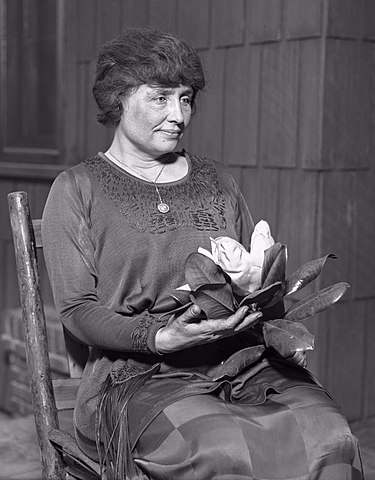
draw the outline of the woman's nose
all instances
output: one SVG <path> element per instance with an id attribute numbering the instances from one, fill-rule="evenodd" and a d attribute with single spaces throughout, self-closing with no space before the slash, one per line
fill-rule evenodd
<path id="1" fill-rule="evenodd" d="M 168 120 L 172 122 L 179 123 L 183 123 L 184 121 L 184 117 L 182 107 L 180 100 L 181 99 L 179 99 L 171 101 L 169 111 Z"/>

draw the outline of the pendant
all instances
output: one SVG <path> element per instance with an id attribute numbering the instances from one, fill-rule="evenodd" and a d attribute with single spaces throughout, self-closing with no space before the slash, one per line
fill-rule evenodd
<path id="1" fill-rule="evenodd" d="M 166 203 L 162 202 L 157 206 L 157 207 L 159 211 L 159 212 L 164 214 L 169 212 L 170 208 L 169 207 Z"/>

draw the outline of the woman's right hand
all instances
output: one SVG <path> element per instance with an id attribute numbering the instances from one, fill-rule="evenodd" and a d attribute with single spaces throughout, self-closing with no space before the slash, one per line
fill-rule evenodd
<path id="1" fill-rule="evenodd" d="M 167 325 L 159 330 L 156 335 L 155 342 L 156 350 L 161 354 L 171 353 L 191 347 L 208 343 L 214 342 L 223 338 L 232 336 L 248 328 L 259 319 L 263 314 L 259 311 L 254 313 L 248 314 L 248 307 L 244 306 L 239 309 L 232 315 L 224 319 L 210 319 L 202 318 L 201 311 L 198 305 L 194 304 L 188 308 L 186 312 L 178 316 L 172 316 Z"/>

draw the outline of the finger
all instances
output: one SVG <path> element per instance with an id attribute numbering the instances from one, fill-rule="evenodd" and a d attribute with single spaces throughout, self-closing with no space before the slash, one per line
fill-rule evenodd
<path id="1" fill-rule="evenodd" d="M 180 320 L 187 323 L 193 322 L 197 320 L 200 316 L 201 314 L 201 310 L 199 306 L 195 304 L 192 304 L 188 309 L 188 310 L 181 315 Z"/>
<path id="2" fill-rule="evenodd" d="M 238 324 L 234 330 L 236 333 L 243 330 L 248 328 L 256 324 L 263 315 L 262 312 L 258 311 L 246 316 L 241 322 L 242 323 Z"/>
<path id="3" fill-rule="evenodd" d="M 290 360 L 296 364 L 305 368 L 307 365 L 307 361 L 306 352 L 304 351 L 296 351 L 290 358 Z"/>

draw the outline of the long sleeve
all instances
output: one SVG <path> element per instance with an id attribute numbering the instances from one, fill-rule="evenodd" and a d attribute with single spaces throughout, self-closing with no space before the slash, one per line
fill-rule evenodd
<path id="1" fill-rule="evenodd" d="M 127 312 L 118 313 L 107 305 L 99 298 L 97 286 L 99 281 L 97 267 L 98 246 L 93 238 L 91 219 L 92 199 L 90 182 L 83 174 L 79 178 L 81 184 L 77 186 L 77 178 L 70 170 L 60 175 L 53 184 L 43 214 L 42 230 L 45 258 L 53 292 L 55 303 L 65 327 L 82 342 L 107 350 L 155 352 L 154 339 L 157 331 L 163 324 L 157 322 L 157 317 L 146 312 L 141 313 Z M 115 278 L 116 272 L 112 272 Z"/>

